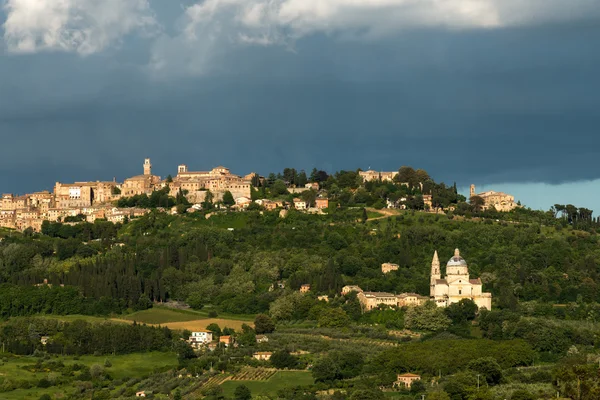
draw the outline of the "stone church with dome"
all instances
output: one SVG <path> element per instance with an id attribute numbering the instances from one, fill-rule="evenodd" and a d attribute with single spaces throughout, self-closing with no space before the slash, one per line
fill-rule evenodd
<path id="1" fill-rule="evenodd" d="M 461 257 L 458 249 L 456 249 L 454 255 L 446 264 L 446 277 L 442 280 L 440 265 L 437 250 L 434 254 L 431 266 L 430 297 L 439 307 L 446 307 L 451 304 L 456 303 L 463 299 L 472 299 L 479 308 L 485 308 L 491 311 L 491 301 L 492 297 L 491 293 L 482 293 L 482 283 L 480 278 L 474 279 L 470 279 L 467 262 Z"/>

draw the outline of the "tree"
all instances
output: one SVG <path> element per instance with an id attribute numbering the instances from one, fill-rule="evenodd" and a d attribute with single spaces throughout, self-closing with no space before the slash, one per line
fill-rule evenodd
<path id="1" fill-rule="evenodd" d="M 320 382 L 331 381 L 335 380 L 339 374 L 339 368 L 330 357 L 323 357 L 318 359 L 313 366 L 312 375 L 316 382 Z"/>
<path id="2" fill-rule="evenodd" d="M 234 393 L 234 399 L 237 400 L 249 400 L 253 397 L 250 390 L 247 386 L 243 385 L 238 385 L 235 390 Z"/>
<path id="3" fill-rule="evenodd" d="M 221 329 L 218 324 L 214 323 L 211 323 L 205 328 L 209 331 L 214 332 L 212 333 L 216 336 L 220 336 L 222 333 Z"/>
<path id="4" fill-rule="evenodd" d="M 468 365 L 468 369 L 469 369 L 482 375 L 485 379 L 488 384 L 492 386 L 499 384 L 502 379 L 502 369 L 498 363 L 494 358 L 488 357 L 481 358 L 471 361 Z"/>
<path id="5" fill-rule="evenodd" d="M 419 379 L 412 382 L 410 389 L 410 392 L 414 394 L 420 393 L 426 391 L 426 387 L 424 382 L 423 381 Z"/>
<path id="6" fill-rule="evenodd" d="M 211 191 L 209 190 L 207 190 L 205 194 L 205 196 L 204 200 L 201 204 L 203 209 L 205 210 L 209 210 L 213 208 L 213 201 L 214 197 Z"/>
<path id="7" fill-rule="evenodd" d="M 252 176 L 251 183 L 253 187 L 260 187 L 261 185 L 261 180 L 259 175 L 255 173 Z"/>
<path id="8" fill-rule="evenodd" d="M 429 400 L 451 400 L 449 395 L 444 391 L 442 390 L 437 390 L 431 392 L 427 394 L 426 399 Z"/>
<path id="9" fill-rule="evenodd" d="M 308 207 L 314 207 L 317 196 L 317 192 L 312 189 L 311 189 L 303 192 L 302 192 L 300 197 L 306 202 Z"/>
<path id="10" fill-rule="evenodd" d="M 457 303 L 453 303 L 444 310 L 447 316 L 451 319 L 453 323 L 458 324 L 474 320 L 477 314 L 478 308 L 476 304 L 470 299 L 463 299 Z"/>
<path id="11" fill-rule="evenodd" d="M 537 396 L 535 396 L 528 391 L 524 389 L 516 389 L 512 394 L 510 398 L 510 400 L 536 400 Z"/>
<path id="12" fill-rule="evenodd" d="M 299 187 L 304 187 L 308 181 L 307 175 L 306 174 L 304 170 L 301 170 L 299 174 L 297 175 L 296 180 L 296 185 Z"/>
<path id="13" fill-rule="evenodd" d="M 172 183 L 173 181 L 173 179 L 171 175 L 169 174 L 166 178 L 166 182 L 168 183 Z"/>
<path id="14" fill-rule="evenodd" d="M 287 186 L 286 185 L 283 180 L 276 180 L 273 184 L 270 189 L 273 196 L 279 196 L 283 195 L 288 194 Z"/>
<path id="15" fill-rule="evenodd" d="M 480 212 L 485 205 L 485 200 L 481 197 L 476 195 L 470 197 L 469 202 L 474 212 Z"/>
<path id="16" fill-rule="evenodd" d="M 181 400 L 182 398 L 182 397 L 181 393 L 179 389 L 177 389 L 174 394 L 173 399 L 176 400 Z"/>
<path id="17" fill-rule="evenodd" d="M 438 307 L 433 301 L 428 301 L 424 304 L 416 307 L 410 307 L 405 314 L 405 327 L 409 329 L 429 331 L 433 331 L 433 332 L 445 330 L 450 325 L 451 321 L 446 315 L 443 309 Z"/>
<path id="18" fill-rule="evenodd" d="M 381 390 L 375 389 L 360 389 L 354 391 L 349 398 L 349 400 L 384 400 L 385 398 L 384 394 Z"/>
<path id="19" fill-rule="evenodd" d="M 230 191 L 226 191 L 223 195 L 223 204 L 227 206 L 228 207 L 230 207 L 235 204 L 235 200 L 231 192 Z"/>
<path id="20" fill-rule="evenodd" d="M 203 302 L 203 297 L 201 293 L 197 292 L 192 292 L 186 299 L 187 304 L 192 308 L 196 310 L 198 310 L 202 309 L 204 305 Z"/>
<path id="21" fill-rule="evenodd" d="M 90 375 L 91 375 L 93 379 L 97 379 L 103 375 L 104 373 L 104 369 L 101 365 L 97 364 L 93 364 L 90 368 Z"/>
<path id="22" fill-rule="evenodd" d="M 189 359 L 195 358 L 196 356 L 193 349 L 192 348 L 187 342 L 183 341 L 176 341 L 174 344 L 174 349 L 178 356 L 178 359 L 180 362 Z"/>
<path id="23" fill-rule="evenodd" d="M 271 364 L 276 368 L 281 369 L 292 369 L 297 368 L 298 362 L 297 358 L 293 356 L 288 351 L 282 350 L 278 350 L 280 351 L 275 351 L 272 355 L 270 359 Z"/>
<path id="24" fill-rule="evenodd" d="M 258 314 L 255 318 L 254 324 L 256 333 L 258 334 L 271 333 L 275 330 L 275 324 L 272 319 L 268 316 L 264 314 Z"/>
<path id="25" fill-rule="evenodd" d="M 322 312 L 319 318 L 318 323 L 319 327 L 337 327 L 335 328 L 345 327 L 349 325 L 351 321 L 344 310 L 340 308 L 334 308 L 332 309 L 327 309 Z"/>

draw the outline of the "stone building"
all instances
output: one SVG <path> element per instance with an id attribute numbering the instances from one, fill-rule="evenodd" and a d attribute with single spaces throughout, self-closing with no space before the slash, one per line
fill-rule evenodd
<path id="1" fill-rule="evenodd" d="M 0 210 L 7 211 L 14 211 L 14 210 L 26 208 L 30 206 L 30 200 L 29 196 L 16 196 L 12 194 L 2 194 L 2 200 L 0 204 Z"/>
<path id="2" fill-rule="evenodd" d="M 160 176 L 152 175 L 152 166 L 150 158 L 146 158 L 143 165 L 144 174 L 125 179 L 121 189 L 121 196 L 128 197 L 144 194 L 150 195 L 155 190 L 160 189 L 161 180 Z"/>
<path id="3" fill-rule="evenodd" d="M 486 293 L 482 292 L 482 283 L 480 279 L 471 279 L 469 274 L 467 262 L 461 257 L 458 249 L 456 249 L 454 255 L 448 262 L 446 266 L 446 277 L 441 280 L 441 271 L 437 250 L 434 254 L 431 266 L 430 293 L 430 297 L 439 307 L 446 307 L 451 304 L 456 303 L 463 299 L 472 299 L 479 308 L 486 308 L 491 311 L 491 293 Z"/>
<path id="4" fill-rule="evenodd" d="M 306 293 L 310 291 L 311 287 L 311 285 L 309 284 L 302 284 L 299 290 L 302 293 Z"/>
<path id="5" fill-rule="evenodd" d="M 392 271 L 396 271 L 399 269 L 399 265 L 398 264 L 388 263 L 384 263 L 381 265 L 381 269 L 383 274 L 386 274 Z"/>
<path id="6" fill-rule="evenodd" d="M 363 291 L 359 286 L 353 285 L 347 285 L 342 288 L 341 293 L 342 295 L 346 295 L 349 293 L 353 291 L 359 293 L 363 292 Z"/>
<path id="7" fill-rule="evenodd" d="M 320 198 L 322 197 L 315 199 L 315 207 L 318 209 L 327 209 L 329 206 L 329 199 L 327 198 Z"/>
<path id="8" fill-rule="evenodd" d="M 508 212 L 518 207 L 518 205 L 515 201 L 514 196 L 502 192 L 488 191 L 476 194 L 475 190 L 475 186 L 473 183 L 470 187 L 470 197 L 476 196 L 481 197 L 484 201 L 484 210 L 493 207 L 498 211 L 503 212 Z"/>
<path id="9" fill-rule="evenodd" d="M 405 373 L 403 374 L 399 374 L 397 375 L 397 379 L 392 386 L 397 387 L 404 387 L 409 390 L 411 386 L 414 381 L 419 380 L 422 378 L 418 375 L 410 373 Z"/>
<path id="10" fill-rule="evenodd" d="M 359 175 L 363 178 L 363 181 L 370 181 L 382 179 L 380 180 L 384 181 L 393 181 L 394 177 L 399 173 L 397 172 L 381 172 L 372 170 L 368 170 L 366 171 L 359 171 Z"/>
<path id="11" fill-rule="evenodd" d="M 224 193 L 228 191 L 232 193 L 234 199 L 241 197 L 251 198 L 251 177 L 243 177 L 232 174 L 228 168 L 221 166 L 216 167 L 209 171 L 189 171 L 187 165 L 182 164 L 178 166 L 178 173 L 171 183 L 168 183 L 170 187 L 170 195 L 175 197 L 180 190 L 185 191 L 189 200 L 193 202 L 200 202 L 204 200 L 207 190 L 210 190 L 214 197 L 214 201 L 221 200 Z M 163 184 L 168 184 L 164 181 Z"/>
<path id="12" fill-rule="evenodd" d="M 422 304 L 429 299 L 427 297 L 412 293 L 403 293 L 398 295 L 385 292 L 359 292 L 357 296 L 363 311 L 369 311 L 381 305 L 402 307 L 405 306 L 416 306 Z"/>

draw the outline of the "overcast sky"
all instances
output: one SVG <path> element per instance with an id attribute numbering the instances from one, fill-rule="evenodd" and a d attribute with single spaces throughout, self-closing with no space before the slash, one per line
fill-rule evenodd
<path id="1" fill-rule="evenodd" d="M 20 193 L 51 188 L 56 181 L 121 179 L 141 173 L 143 158 L 151 156 L 155 174 L 175 174 L 177 164 L 186 163 L 191 169 L 205 170 L 221 164 L 242 175 L 254 171 L 264 174 L 285 168 L 361 169 L 395 170 L 403 164 L 425 169 L 438 181 L 510 192 L 528 206 L 546 209 L 554 203 L 571 203 L 600 211 L 600 50 L 600 0 L 55 0 L 0 0 L 0 191 Z"/>

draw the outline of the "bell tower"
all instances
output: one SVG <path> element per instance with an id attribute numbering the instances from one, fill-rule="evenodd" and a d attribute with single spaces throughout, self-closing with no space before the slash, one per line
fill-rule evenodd
<path id="1" fill-rule="evenodd" d="M 152 166 L 150 159 L 151 158 L 146 158 L 143 165 L 144 173 L 144 175 L 148 176 L 152 174 L 151 172 Z"/>
<path id="2" fill-rule="evenodd" d="M 475 186 L 476 185 L 472 184 L 470 186 L 470 197 L 472 197 L 476 195 L 475 190 Z"/>
<path id="3" fill-rule="evenodd" d="M 431 265 L 430 291 L 430 297 L 435 297 L 435 290 L 436 280 L 441 279 L 440 263 L 439 260 L 437 250 L 434 253 L 433 259 Z"/>

